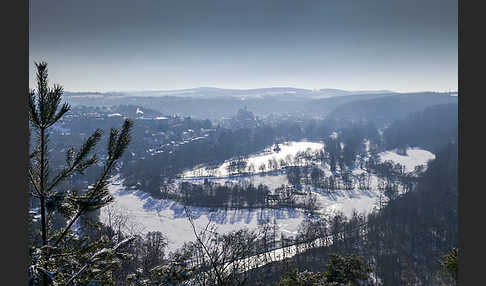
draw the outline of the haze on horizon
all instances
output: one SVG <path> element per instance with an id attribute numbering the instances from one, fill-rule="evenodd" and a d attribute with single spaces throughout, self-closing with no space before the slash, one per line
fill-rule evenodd
<path id="1" fill-rule="evenodd" d="M 288 87 L 311 89 L 332 88 L 347 90 L 390 90 L 398 92 L 457 90 L 458 71 L 457 36 L 458 31 L 457 0 L 399 1 L 375 0 L 324 1 L 310 0 L 304 3 L 296 1 L 218 0 L 205 3 L 201 1 L 114 1 L 36 1 L 30 0 L 29 71 L 30 86 L 35 88 L 34 61 L 48 61 L 51 82 L 62 84 L 67 91 L 88 91 L 95 92 L 187 89 L 204 86 L 237 89 Z"/>

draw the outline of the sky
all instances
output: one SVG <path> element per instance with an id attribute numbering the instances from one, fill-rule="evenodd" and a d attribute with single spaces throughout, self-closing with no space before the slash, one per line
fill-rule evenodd
<path id="1" fill-rule="evenodd" d="M 35 88 L 35 62 L 44 61 L 48 63 L 50 82 L 62 85 L 66 91 L 94 91 L 98 92 L 183 89 L 198 87 L 211 87 L 240 89 L 270 87 L 290 87 L 314 89 L 331 88 L 350 90 L 391 90 L 400 92 L 457 90 L 458 70 L 458 19 L 457 0 L 254 0 L 157 0 L 82 0 L 30 0 L 29 23 L 29 69 L 30 87 Z"/>

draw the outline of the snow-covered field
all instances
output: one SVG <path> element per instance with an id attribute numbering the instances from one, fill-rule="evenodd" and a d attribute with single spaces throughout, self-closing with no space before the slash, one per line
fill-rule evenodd
<path id="1" fill-rule="evenodd" d="M 282 159 L 293 158 L 298 152 L 302 152 L 307 150 L 316 151 L 323 149 L 324 144 L 320 142 L 296 141 L 291 141 L 280 144 L 279 143 L 280 151 L 277 152 L 272 149 L 276 146 L 272 146 L 257 154 L 251 156 L 247 158 L 247 166 L 253 165 L 256 173 L 260 172 L 258 168 L 261 164 L 267 164 L 269 160 L 276 159 L 278 162 Z M 189 170 L 183 173 L 184 178 L 209 176 L 216 177 L 227 177 L 229 174 L 227 168 L 232 160 L 228 160 L 210 172 L 204 166 L 200 166 L 191 170 Z"/>
<path id="2" fill-rule="evenodd" d="M 371 190 L 360 190 L 356 189 L 352 190 L 340 190 L 336 191 L 331 194 L 325 194 L 316 190 L 312 192 L 316 194 L 317 202 L 320 206 L 321 214 L 330 215 L 340 212 L 349 217 L 354 211 L 361 213 L 371 211 L 376 205 L 377 207 L 380 194 L 377 187 L 377 177 L 371 177 Z"/>
<path id="3" fill-rule="evenodd" d="M 150 231 L 161 231 L 169 239 L 168 250 L 173 251 L 182 246 L 184 242 L 191 241 L 195 239 L 191 226 L 185 214 L 183 205 L 172 200 L 156 199 L 141 191 L 127 190 L 116 175 L 109 187 L 115 198 L 114 202 L 111 206 L 128 214 L 130 224 L 137 227 L 144 233 Z M 195 207 L 189 207 L 194 219 L 197 228 L 201 230 L 210 220 L 216 224 L 218 232 L 224 233 L 243 228 L 255 229 L 262 223 L 275 220 L 278 225 L 280 232 L 287 236 L 296 234 L 299 226 L 305 216 L 301 211 L 292 209 L 226 209 L 220 208 L 214 209 Z M 379 178 L 372 176 L 370 184 L 371 190 L 348 190 L 336 191 L 331 194 L 305 185 L 304 189 L 309 189 L 316 195 L 321 214 L 331 214 L 339 211 L 349 216 L 355 210 L 359 212 L 369 212 L 377 205 L 380 195 L 377 187 Z M 427 151 L 418 149 L 407 150 L 407 156 L 401 156 L 392 151 L 380 153 L 381 161 L 390 160 L 405 165 L 406 171 L 412 171 L 416 165 L 425 164 L 428 160 L 436 158 L 433 154 Z M 273 187 L 279 186 L 286 181 L 285 175 L 267 176 L 254 175 L 249 178 L 256 185 L 259 179 L 264 183 L 273 181 Z M 107 223 L 107 208 L 101 210 L 101 221 Z M 357 168 L 353 173 L 358 174 L 364 171 Z"/>
<path id="4" fill-rule="evenodd" d="M 435 159 L 435 155 L 429 151 L 417 148 L 411 148 L 406 150 L 407 156 L 397 154 L 397 151 L 389 151 L 383 152 L 379 154 L 381 162 L 384 162 L 390 160 L 394 162 L 394 163 L 398 163 L 405 166 L 405 172 L 410 172 L 414 170 L 415 166 L 422 165 L 426 165 L 429 160 Z"/>
<path id="5" fill-rule="evenodd" d="M 184 242 L 195 240 L 191 225 L 185 214 L 183 205 L 172 200 L 156 199 L 144 192 L 132 190 L 126 190 L 120 180 L 116 176 L 109 188 L 115 199 L 113 207 L 126 213 L 129 217 L 129 224 L 138 226 L 140 231 L 144 233 L 151 231 L 160 231 L 167 236 L 169 243 L 168 248 L 171 252 L 182 246 Z M 302 213 L 292 209 L 282 209 L 278 210 L 272 209 L 215 209 L 196 207 L 188 207 L 194 219 L 195 224 L 198 229 L 202 230 L 210 220 L 216 224 L 218 232 L 223 233 L 229 232 L 246 227 L 250 229 L 256 229 L 260 223 L 275 219 L 281 231 L 288 232 L 296 231 L 298 226 L 303 218 Z M 102 222 L 106 223 L 108 219 L 107 214 L 107 209 L 102 209 L 100 217 Z"/>
<path id="6" fill-rule="evenodd" d="M 169 240 L 168 250 L 172 251 L 182 246 L 184 242 L 191 241 L 195 239 L 191 226 L 187 218 L 183 207 L 180 203 L 164 199 L 155 199 L 144 192 L 133 190 L 126 190 L 120 181 L 116 180 L 109 186 L 111 193 L 116 197 L 112 206 L 128 215 L 129 225 L 133 226 L 143 233 L 150 231 L 161 231 Z M 300 223 L 304 220 L 304 215 L 301 211 L 293 209 L 230 209 L 226 210 L 221 208 L 215 209 L 196 207 L 188 207 L 194 218 L 195 225 L 201 231 L 210 220 L 216 224 L 218 232 L 225 233 L 243 228 L 256 229 L 261 223 L 276 221 L 279 231 L 288 236 L 296 236 Z M 379 195 L 377 191 L 340 191 L 331 195 L 315 192 L 323 214 L 330 214 L 340 211 L 349 216 L 353 211 L 364 212 L 370 211 L 375 205 Z M 107 223 L 107 209 L 101 209 L 101 221 Z"/>

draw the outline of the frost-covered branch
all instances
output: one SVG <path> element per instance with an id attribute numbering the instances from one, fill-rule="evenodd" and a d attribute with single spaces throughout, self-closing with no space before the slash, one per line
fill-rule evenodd
<path id="1" fill-rule="evenodd" d="M 131 242 L 136 238 L 134 237 L 130 237 L 123 240 L 117 244 L 112 248 L 104 248 L 98 251 L 89 258 L 89 259 L 82 268 L 67 281 L 65 285 L 69 285 L 81 274 L 89 267 L 91 263 L 95 262 L 102 254 L 109 253 L 116 253 L 116 252 L 119 248 L 129 244 Z"/>

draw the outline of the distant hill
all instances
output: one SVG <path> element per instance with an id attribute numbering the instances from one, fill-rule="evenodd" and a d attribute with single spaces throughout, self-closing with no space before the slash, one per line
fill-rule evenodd
<path id="1" fill-rule="evenodd" d="M 105 97 L 122 96 L 129 97 L 133 96 L 140 97 L 159 97 L 170 96 L 179 97 L 202 98 L 237 97 L 238 98 L 259 98 L 267 96 L 281 96 L 290 95 L 296 97 L 321 98 L 359 94 L 374 93 L 390 93 L 390 91 L 352 91 L 336 89 L 325 89 L 315 90 L 287 87 L 258 88 L 256 89 L 226 89 L 210 87 L 199 87 L 197 88 L 174 90 L 163 90 L 133 91 L 109 92 L 104 93 L 96 92 L 66 92 L 65 95 L 77 98 L 84 97 L 93 98 L 107 96 Z"/>
<path id="2" fill-rule="evenodd" d="M 339 119 L 348 119 L 352 120 L 367 119 L 380 124 L 404 117 L 411 112 L 419 110 L 431 105 L 452 102 L 457 102 L 457 97 L 448 96 L 436 93 L 414 93 L 406 94 L 383 91 L 370 92 L 360 91 L 348 91 L 333 89 L 311 90 L 285 87 L 277 88 L 267 88 L 242 90 L 201 87 L 201 88 L 167 91 L 113 92 L 106 93 L 88 92 L 66 92 L 66 100 L 73 105 L 99 106 L 132 105 L 153 109 L 164 114 L 176 114 L 198 118 L 208 118 L 213 119 L 233 116 L 239 109 L 246 108 L 258 116 L 274 113 L 279 114 L 291 114 L 303 117 L 322 117 L 330 116 Z"/>
<path id="3" fill-rule="evenodd" d="M 326 116 L 338 107 L 344 104 L 353 102 L 357 101 L 361 101 L 378 98 L 390 96 L 397 94 L 398 93 L 389 92 L 391 93 L 376 93 L 356 94 L 336 96 L 325 98 L 316 99 L 308 102 L 303 106 L 303 111 L 313 114 L 326 115 Z"/>
<path id="4" fill-rule="evenodd" d="M 393 91 L 387 90 L 364 90 L 350 91 L 346 90 L 334 89 L 326 88 L 328 89 L 321 89 L 319 90 L 320 92 L 329 96 L 341 96 L 352 95 L 371 94 L 387 94 L 394 93 Z"/>
<path id="5" fill-rule="evenodd" d="M 382 126 L 395 120 L 404 118 L 411 113 L 422 110 L 429 106 L 451 103 L 457 103 L 457 97 L 444 93 L 422 92 L 424 93 L 417 93 L 395 94 L 388 96 L 383 96 L 375 98 L 357 100 L 345 103 L 335 108 L 329 115 L 330 118 L 340 120 L 344 119 L 353 121 L 364 120 L 372 122 L 379 126 Z"/>

